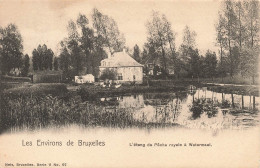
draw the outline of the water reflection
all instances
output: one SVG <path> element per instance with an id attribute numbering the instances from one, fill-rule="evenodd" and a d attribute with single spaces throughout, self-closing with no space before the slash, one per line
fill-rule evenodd
<path id="1" fill-rule="evenodd" d="M 114 127 L 119 128 L 138 127 L 155 127 L 174 126 L 178 125 L 182 127 L 189 128 L 216 129 L 244 129 L 253 127 L 259 124 L 259 97 L 220 93 L 210 91 L 205 88 L 194 89 L 184 92 L 154 93 L 146 93 L 102 98 L 94 102 L 87 101 L 83 101 L 80 96 L 76 95 L 72 96 L 68 101 L 57 97 L 48 96 L 39 98 L 33 97 L 20 97 L 13 99 L 5 98 L 1 105 L 0 122 L 0 133 L 7 130 L 16 131 L 30 129 L 48 128 L 74 124 L 80 125 L 86 127 Z"/>
<path id="2" fill-rule="evenodd" d="M 259 107 L 259 97 L 233 94 L 218 93 L 210 91 L 204 88 L 200 88 L 189 92 L 167 93 L 149 93 L 119 97 L 111 99 L 118 102 L 118 106 L 108 107 L 105 108 L 111 108 L 118 112 L 118 109 L 123 109 L 132 115 L 135 120 L 144 123 L 174 123 L 185 127 L 192 128 L 221 129 L 242 129 L 256 126 L 259 122 L 259 115 L 258 111 Z"/>

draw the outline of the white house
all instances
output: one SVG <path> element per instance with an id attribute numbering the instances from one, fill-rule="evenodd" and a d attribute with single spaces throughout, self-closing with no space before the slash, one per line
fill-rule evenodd
<path id="1" fill-rule="evenodd" d="M 82 83 L 80 84 L 85 83 L 94 83 L 95 81 L 95 79 L 93 75 L 91 74 L 85 74 L 87 75 L 79 76 L 75 76 L 75 83 Z"/>
<path id="2" fill-rule="evenodd" d="M 101 61 L 101 65 L 99 68 L 100 72 L 100 76 L 104 70 L 108 68 L 108 69 L 113 70 L 117 73 L 117 79 L 116 81 L 120 83 L 134 82 L 140 84 L 143 82 L 143 65 L 140 64 L 136 61 L 129 55 L 123 49 L 123 52 L 117 52 L 112 55 L 108 55 L 108 58 L 105 59 Z"/>

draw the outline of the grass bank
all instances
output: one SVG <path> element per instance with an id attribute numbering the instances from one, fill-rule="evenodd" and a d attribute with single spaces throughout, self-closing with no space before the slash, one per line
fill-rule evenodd
<path id="1" fill-rule="evenodd" d="M 24 97 L 38 97 L 50 94 L 50 95 L 57 96 L 63 96 L 67 94 L 68 92 L 67 88 L 65 84 L 47 84 L 40 83 L 42 84 L 30 84 L 24 85 L 20 87 L 10 88 L 12 89 L 6 89 L 2 92 L 4 96 L 12 98 L 15 98 L 23 96 Z"/>

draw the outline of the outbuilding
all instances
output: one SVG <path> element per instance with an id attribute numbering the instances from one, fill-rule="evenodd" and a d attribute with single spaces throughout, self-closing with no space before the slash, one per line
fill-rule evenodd
<path id="1" fill-rule="evenodd" d="M 75 83 L 80 83 L 78 84 L 82 83 L 80 84 L 85 83 L 94 83 L 95 81 L 95 79 L 93 75 L 91 74 L 85 74 L 87 75 L 79 76 L 75 76 Z"/>

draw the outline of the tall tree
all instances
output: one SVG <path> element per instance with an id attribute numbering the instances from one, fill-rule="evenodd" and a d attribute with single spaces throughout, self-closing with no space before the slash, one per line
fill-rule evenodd
<path id="1" fill-rule="evenodd" d="M 224 7 L 223 12 L 225 17 L 226 25 L 225 23 L 226 30 L 227 44 L 224 46 L 228 49 L 229 53 L 229 59 L 230 69 L 229 73 L 232 78 L 235 72 L 234 53 L 232 53 L 232 50 L 235 45 L 236 32 L 237 18 L 236 14 L 234 10 L 234 5 L 233 1 L 229 0 L 226 1 L 224 1 Z"/>
<path id="2" fill-rule="evenodd" d="M 94 69 L 93 64 L 94 56 L 93 58 L 94 42 L 94 32 L 92 28 L 88 27 L 88 24 L 89 22 L 86 16 L 82 14 L 79 14 L 77 21 L 77 23 L 81 30 L 81 35 L 79 38 L 80 46 L 85 55 L 86 67 L 86 73 L 89 74 L 93 74 Z"/>
<path id="3" fill-rule="evenodd" d="M 229 66 L 229 72 L 231 77 L 235 74 L 241 74 L 244 76 L 251 76 L 254 83 L 254 78 L 257 74 L 257 65 L 259 53 L 259 1 L 253 0 L 239 1 L 235 1 L 227 0 L 222 3 L 222 6 L 220 12 L 220 16 L 216 27 L 217 35 L 218 33 L 217 41 L 220 46 L 221 50 L 221 55 L 226 54 L 227 54 L 227 58 L 224 59 L 228 62 L 224 64 Z M 224 58 L 221 56 L 221 60 Z M 226 69 L 224 67 L 220 69 Z"/>
<path id="4" fill-rule="evenodd" d="M 92 15 L 93 25 L 93 26 L 97 34 L 97 36 L 101 36 L 98 38 L 102 38 L 103 44 L 101 44 L 109 48 L 110 53 L 113 54 L 114 52 L 121 51 L 125 45 L 125 39 L 123 34 L 121 33 L 120 32 L 117 24 L 114 19 L 108 16 L 103 14 L 95 8 L 94 7 Z"/>
<path id="5" fill-rule="evenodd" d="M 147 28 L 148 36 L 147 38 L 149 45 L 154 47 L 156 52 L 158 53 L 158 56 L 160 56 L 162 63 L 163 71 L 164 75 L 166 75 L 168 71 L 167 65 L 168 63 L 169 57 L 168 59 L 167 54 L 168 48 L 170 48 L 172 53 L 174 52 L 174 38 L 175 40 L 174 34 L 171 28 L 171 25 L 166 18 L 165 15 L 161 15 L 157 12 L 153 11 L 151 20 L 149 20 L 146 26 Z"/>
<path id="6" fill-rule="evenodd" d="M 32 53 L 32 57 L 33 69 L 35 71 L 39 70 L 39 59 L 40 57 L 38 52 L 35 48 Z"/>
<path id="7" fill-rule="evenodd" d="M 67 26 L 69 37 L 68 36 L 67 46 L 71 56 L 71 64 L 73 68 L 74 72 L 73 75 L 80 75 L 80 74 L 84 68 L 86 59 L 85 55 L 80 45 L 80 44 L 79 40 L 80 36 L 77 30 L 76 23 L 71 20 L 70 22 L 69 20 L 68 28 Z"/>
<path id="8" fill-rule="evenodd" d="M 184 63 L 187 63 L 189 58 L 189 53 L 190 49 L 195 49 L 196 47 L 196 36 L 197 36 L 196 32 L 192 30 L 186 25 L 183 31 L 183 40 L 179 50 L 180 50 L 179 53 L 180 51 L 181 58 Z"/>
<path id="9" fill-rule="evenodd" d="M 57 71 L 59 66 L 58 58 L 56 57 L 54 57 L 54 70 Z"/>
<path id="10" fill-rule="evenodd" d="M 199 77 L 201 68 L 200 67 L 200 58 L 198 49 L 192 49 L 190 46 L 188 50 L 189 60 L 188 64 L 189 68 L 189 73 L 190 77 Z"/>
<path id="11" fill-rule="evenodd" d="M 34 49 L 32 53 L 32 56 L 33 68 L 35 71 L 38 70 L 52 70 L 53 59 L 54 55 L 53 51 L 50 49 L 44 44 L 43 46 L 39 45 L 38 45 L 37 49 Z"/>
<path id="12" fill-rule="evenodd" d="M 1 62 L 2 62 L 1 66 L 1 70 L 3 74 L 9 73 L 11 69 L 15 68 L 19 68 L 21 67 L 22 57 L 23 43 L 21 35 L 16 25 L 14 24 L 9 24 L 8 26 L 4 28 L 0 28 L 0 41 L 1 55 L 2 57 Z"/>
<path id="13" fill-rule="evenodd" d="M 217 64 L 217 60 L 216 53 L 214 52 L 212 52 L 208 50 L 205 57 L 204 61 L 205 67 L 204 66 L 205 70 L 205 76 L 208 77 L 212 77 L 212 80 L 215 75 L 216 77 Z"/>
<path id="14" fill-rule="evenodd" d="M 59 66 L 61 70 L 62 70 L 64 75 L 67 77 L 69 75 L 68 72 L 69 74 L 70 61 L 71 63 L 70 59 L 70 55 L 67 48 L 62 43 L 63 47 L 61 50 L 61 52 L 59 56 L 60 60 L 60 64 Z"/>
<path id="15" fill-rule="evenodd" d="M 133 58 L 138 62 L 140 62 L 141 61 L 140 52 L 139 46 L 136 44 L 134 47 Z"/>
<path id="16" fill-rule="evenodd" d="M 47 56 L 46 54 L 47 60 L 47 68 L 51 70 L 53 69 L 53 60 L 54 54 L 52 50 L 51 49 L 47 49 Z"/>
<path id="17" fill-rule="evenodd" d="M 246 43 L 247 45 L 245 51 L 244 49 L 243 60 L 244 60 L 243 65 L 244 63 L 243 73 L 247 75 L 251 75 L 253 83 L 255 83 L 255 76 L 257 75 L 258 71 L 258 66 L 260 50 L 260 46 L 259 41 L 260 43 L 259 32 L 260 28 L 259 21 L 260 23 L 259 8 L 259 1 L 255 0 L 249 0 L 244 2 L 245 10 L 245 18 L 246 24 L 245 22 L 246 27 L 245 27 L 247 34 Z"/>
<path id="18" fill-rule="evenodd" d="M 30 61 L 30 59 L 27 53 L 23 58 L 22 63 L 21 75 L 23 76 L 27 76 L 28 75 L 30 63 L 29 64 Z"/>
<path id="19" fill-rule="evenodd" d="M 226 39 L 225 34 L 226 34 L 225 30 L 226 32 L 225 25 L 225 17 L 224 19 L 221 13 L 219 13 L 218 21 L 216 25 L 215 24 L 216 33 L 217 31 L 217 36 L 216 41 L 217 39 L 217 44 L 220 48 L 220 52 L 219 50 L 220 56 L 220 70 L 219 72 L 221 76 L 222 80 L 223 83 L 224 69 L 223 65 L 224 58 L 223 60 L 224 52 L 224 48 L 226 43 Z"/>

